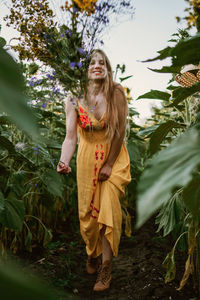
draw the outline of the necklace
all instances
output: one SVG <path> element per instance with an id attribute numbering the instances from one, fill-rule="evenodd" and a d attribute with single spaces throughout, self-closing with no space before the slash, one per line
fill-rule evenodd
<path id="1" fill-rule="evenodd" d="M 94 105 L 89 107 L 91 113 L 93 113 L 97 105 L 98 101 L 96 100 Z"/>

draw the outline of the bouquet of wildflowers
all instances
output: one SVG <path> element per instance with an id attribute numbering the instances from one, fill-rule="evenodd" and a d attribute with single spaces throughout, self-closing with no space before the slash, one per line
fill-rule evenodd
<path id="1" fill-rule="evenodd" d="M 104 28 L 107 28 L 113 14 L 117 15 L 126 13 L 133 14 L 133 8 L 128 0 L 112 0 L 108 1 L 98 0 L 76 0 L 66 1 L 59 7 L 56 1 L 41 0 L 17 0 L 12 2 L 12 7 L 9 14 L 6 18 L 8 26 L 13 25 L 20 33 L 20 37 L 17 45 L 12 46 L 13 49 L 19 52 L 19 56 L 21 60 L 29 60 L 36 61 L 38 60 L 53 69 L 55 76 L 64 87 L 66 91 L 69 91 L 78 96 L 83 93 L 87 80 L 87 76 L 88 58 L 95 45 L 102 44 L 101 34 Z"/>

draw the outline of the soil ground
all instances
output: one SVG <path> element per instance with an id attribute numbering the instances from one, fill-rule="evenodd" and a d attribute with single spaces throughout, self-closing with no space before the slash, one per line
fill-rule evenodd
<path id="1" fill-rule="evenodd" d="M 200 299 L 196 294 L 193 288 L 192 278 L 189 279 L 184 288 L 180 291 L 176 290 L 183 275 L 186 258 L 186 254 L 177 250 L 175 259 L 177 268 L 175 280 L 166 284 L 164 283 L 165 271 L 162 265 L 163 260 L 172 247 L 171 241 L 166 239 L 155 237 L 155 229 L 154 220 L 152 219 L 139 230 L 133 233 L 133 235 L 130 239 L 122 235 L 118 257 L 113 259 L 113 264 L 112 281 L 110 289 L 104 293 L 96 294 L 91 290 L 96 280 L 96 275 L 88 275 L 85 270 L 85 264 L 87 257 L 85 253 L 85 247 L 80 237 L 79 233 L 74 233 L 68 234 L 61 232 L 56 236 L 53 242 L 49 245 L 48 250 L 41 252 L 36 251 L 26 257 L 23 256 L 23 264 L 26 260 L 25 268 L 42 275 L 43 279 L 56 288 L 60 300 L 68 299 L 72 299 L 69 293 L 76 295 L 78 299 L 93 300 L 102 300 L 106 299 L 113 300 L 126 300 L 130 299 L 139 300 L 148 300 L 152 299 L 165 300 L 195 300 Z"/>

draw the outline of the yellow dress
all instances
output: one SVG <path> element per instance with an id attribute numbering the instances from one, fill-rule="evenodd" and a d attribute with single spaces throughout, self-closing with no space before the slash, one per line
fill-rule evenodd
<path id="1" fill-rule="evenodd" d="M 128 152 L 124 143 L 123 143 L 119 154 L 112 168 L 112 173 L 108 180 L 101 182 L 98 181 L 98 174 L 109 153 L 110 145 L 105 138 L 105 131 L 106 125 L 105 114 L 98 120 L 79 103 L 77 112 L 78 114 L 78 130 L 80 138 L 77 156 L 77 173 L 78 195 L 78 205 L 80 224 L 80 228 L 81 234 L 86 244 L 86 253 L 95 257 L 99 256 L 102 252 L 101 238 L 100 231 L 105 224 L 106 226 L 105 235 L 110 244 L 111 248 L 113 252 L 113 256 L 117 256 L 120 239 L 121 231 L 122 216 L 121 207 L 119 199 L 124 195 L 125 186 L 131 181 L 130 170 L 130 162 Z"/>

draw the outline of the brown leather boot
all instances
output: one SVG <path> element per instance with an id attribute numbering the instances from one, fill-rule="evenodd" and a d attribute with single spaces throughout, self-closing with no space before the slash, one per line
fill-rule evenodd
<path id="1" fill-rule="evenodd" d="M 87 261 L 86 266 L 86 270 L 88 274 L 95 274 L 97 271 L 100 263 L 99 258 L 100 257 L 93 258 L 90 256 L 89 255 Z"/>
<path id="2" fill-rule="evenodd" d="M 93 290 L 97 292 L 100 292 L 105 290 L 109 288 L 112 276 L 111 278 L 111 264 L 112 262 L 107 260 L 102 264 L 98 274 L 97 280 L 94 286 Z"/>

